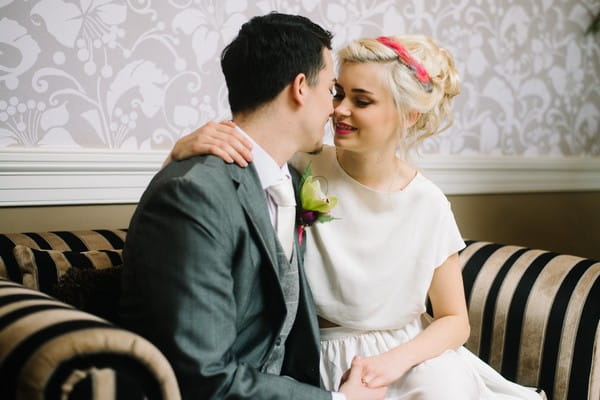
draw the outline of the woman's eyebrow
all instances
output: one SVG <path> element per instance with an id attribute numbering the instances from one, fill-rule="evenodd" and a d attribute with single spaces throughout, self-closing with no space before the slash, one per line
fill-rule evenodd
<path id="1" fill-rule="evenodd" d="M 353 92 L 355 92 L 367 94 L 374 94 L 374 93 L 365 89 L 359 88 L 354 88 L 350 91 Z"/>
<path id="2" fill-rule="evenodd" d="M 350 91 L 353 92 L 365 94 L 369 94 L 373 95 L 374 93 L 368 90 L 360 88 L 354 88 Z M 336 88 L 344 89 L 342 85 L 337 82 L 335 84 Z"/>

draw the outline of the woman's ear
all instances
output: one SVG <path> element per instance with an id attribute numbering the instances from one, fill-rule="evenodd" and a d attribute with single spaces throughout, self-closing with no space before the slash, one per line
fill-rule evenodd
<path id="1" fill-rule="evenodd" d="M 293 101 L 298 103 L 298 105 L 304 105 L 306 92 L 307 79 L 304 73 L 299 73 L 294 79 L 291 85 L 291 94 Z"/>

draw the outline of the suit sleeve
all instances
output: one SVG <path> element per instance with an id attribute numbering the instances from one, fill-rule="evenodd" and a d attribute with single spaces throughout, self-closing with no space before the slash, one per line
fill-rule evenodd
<path id="1" fill-rule="evenodd" d="M 284 377 L 262 373 L 252 366 L 239 362 L 231 350 L 236 338 L 236 305 L 232 272 L 232 250 L 233 225 L 228 222 L 227 202 L 218 184 L 219 180 L 207 176 L 207 185 L 180 178 L 167 179 L 150 194 L 135 217 L 129 232 L 126 260 L 134 266 L 135 279 L 140 283 L 139 325 L 145 335 L 162 350 L 173 366 L 184 399 L 331 399 L 331 394 L 312 386 Z"/>

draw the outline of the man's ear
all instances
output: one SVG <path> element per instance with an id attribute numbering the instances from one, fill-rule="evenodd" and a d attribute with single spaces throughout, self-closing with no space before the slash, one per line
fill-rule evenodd
<path id="1" fill-rule="evenodd" d="M 304 73 L 299 73 L 292 82 L 291 87 L 291 96 L 294 102 L 295 102 L 299 105 L 304 105 L 306 92 L 307 92 L 307 81 L 306 77 Z"/>

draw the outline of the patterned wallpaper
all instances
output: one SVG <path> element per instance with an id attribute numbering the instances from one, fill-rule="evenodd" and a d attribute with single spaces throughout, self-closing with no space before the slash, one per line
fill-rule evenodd
<path id="1" fill-rule="evenodd" d="M 208 120 L 228 118 L 227 92 L 218 62 L 220 51 L 232 38 L 242 23 L 253 16 L 275 10 L 307 16 L 335 33 L 335 48 L 354 38 L 384 34 L 421 33 L 431 35 L 453 52 L 463 79 L 463 91 L 455 103 L 456 125 L 426 146 L 424 153 L 479 155 L 507 155 L 600 156 L 600 35 L 584 35 L 585 29 L 600 6 L 599 0 L 539 0 L 528 2 L 512 0 L 329 0 L 261 0 L 253 2 L 242 0 L 0 0 L 0 147 L 60 147 L 140 150 L 168 149 L 177 138 Z"/>

